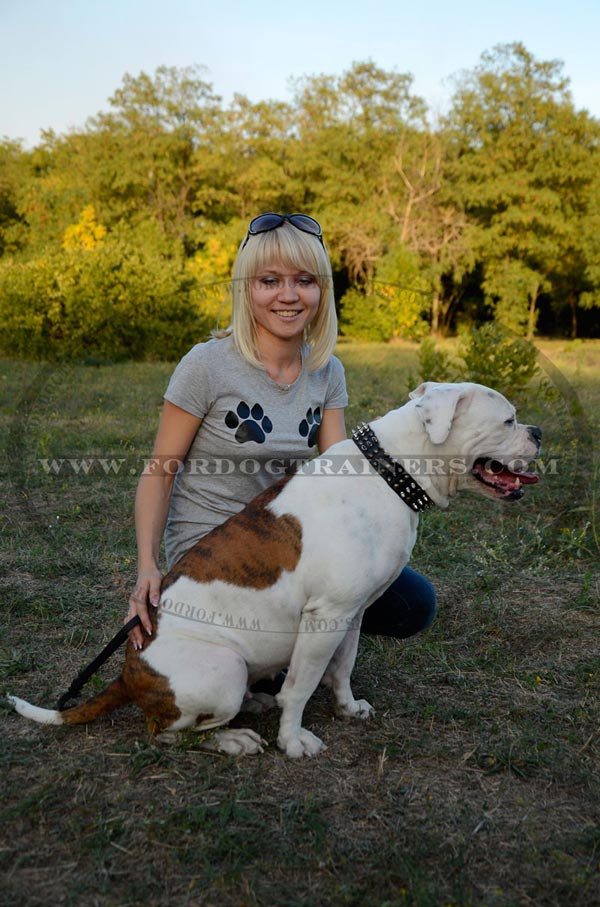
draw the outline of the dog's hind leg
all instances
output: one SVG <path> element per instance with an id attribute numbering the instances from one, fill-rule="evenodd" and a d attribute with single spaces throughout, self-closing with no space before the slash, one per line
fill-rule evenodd
<path id="1" fill-rule="evenodd" d="M 176 712 L 168 726 L 163 725 L 157 739 L 161 742 L 171 742 L 176 739 L 178 731 L 189 728 L 202 733 L 226 724 L 239 713 L 246 692 L 248 679 L 247 664 L 241 656 L 229 648 L 200 641 L 162 636 L 148 650 L 148 662 L 152 670 L 167 678 Z M 203 748 L 235 755 L 262 752 L 263 739 L 251 729 L 228 729 L 211 735 L 203 744 Z M 152 720 L 147 703 L 144 707 L 149 724 Z"/>

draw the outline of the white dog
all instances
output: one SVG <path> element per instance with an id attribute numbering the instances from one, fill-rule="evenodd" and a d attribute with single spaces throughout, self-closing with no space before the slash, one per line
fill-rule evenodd
<path id="1" fill-rule="evenodd" d="M 227 724 L 241 709 L 250 684 L 290 667 L 277 701 L 282 710 L 277 744 L 291 757 L 314 756 L 324 744 L 301 725 L 304 707 L 320 681 L 332 688 L 338 715 L 366 719 L 372 710 L 368 702 L 354 699 L 350 684 L 363 612 L 387 587 L 408 563 L 415 541 L 420 511 L 433 504 L 444 508 L 460 488 L 467 486 L 497 498 L 516 499 L 522 495 L 524 485 L 538 480 L 524 469 L 539 454 L 541 430 L 517 423 L 513 406 L 501 394 L 480 385 L 426 383 L 410 393 L 411 401 L 360 430 L 353 440 L 345 440 L 260 495 L 245 509 L 197 543 L 164 578 L 159 610 L 154 609 L 155 632 L 139 653 L 129 643 L 122 674 L 102 692 L 84 704 L 62 711 L 41 709 L 14 697 L 8 697 L 19 713 L 36 721 L 52 724 L 83 724 L 131 700 L 143 708 L 150 730 L 164 737 L 189 726 L 203 731 Z M 264 742 L 253 730 L 229 728 L 211 735 L 213 747 L 232 754 L 261 752 Z"/>

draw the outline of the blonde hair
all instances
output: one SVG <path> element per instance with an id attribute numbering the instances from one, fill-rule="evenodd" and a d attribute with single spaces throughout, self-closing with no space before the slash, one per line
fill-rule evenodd
<path id="1" fill-rule="evenodd" d="M 256 343 L 256 329 L 252 311 L 250 289 L 251 280 L 263 269 L 276 262 L 287 268 L 309 273 L 314 277 L 321 290 L 319 305 L 316 315 L 304 331 L 305 362 L 310 372 L 324 367 L 333 353 L 337 338 L 337 322 L 330 259 L 324 247 L 316 236 L 302 232 L 286 221 L 280 227 L 267 232 L 249 236 L 247 242 L 240 245 L 233 271 L 232 288 L 232 312 L 231 327 L 218 336 L 232 334 L 237 347 L 243 357 L 253 366 L 264 369 Z"/>

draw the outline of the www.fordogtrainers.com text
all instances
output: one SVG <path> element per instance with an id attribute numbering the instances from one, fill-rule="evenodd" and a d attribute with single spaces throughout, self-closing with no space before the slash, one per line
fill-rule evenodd
<path id="1" fill-rule="evenodd" d="M 359 454 L 355 456 L 322 456 L 309 460 L 295 459 L 244 457 L 240 458 L 193 458 L 182 460 L 176 457 L 161 457 L 160 461 L 151 457 L 134 459 L 116 456 L 92 456 L 41 458 L 37 461 L 42 472 L 48 476 L 73 477 L 106 477 L 128 475 L 176 474 L 183 471 L 195 475 L 212 475 L 225 476 L 240 473 L 246 475 L 266 474 L 276 478 L 299 470 L 303 475 L 332 476 L 371 475 L 374 470 L 373 466 Z M 465 475 L 472 468 L 472 463 L 463 456 L 425 457 L 389 452 L 415 477 L 424 476 Z M 555 475 L 560 471 L 557 458 L 546 460 L 537 460 L 531 469 L 537 473 Z M 506 465 L 519 472 L 528 467 L 528 461 L 516 460 Z M 490 459 L 488 466 L 491 473 L 502 467 Z"/>

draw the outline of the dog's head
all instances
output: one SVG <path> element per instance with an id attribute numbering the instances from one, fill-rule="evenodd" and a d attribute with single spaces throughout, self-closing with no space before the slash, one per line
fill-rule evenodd
<path id="1" fill-rule="evenodd" d="M 539 477 L 525 468 L 539 455 L 541 443 L 541 428 L 517 422 L 515 407 L 498 392 L 481 385 L 470 383 L 451 384 L 447 383 L 424 382 L 410 394 L 432 450 L 440 454 L 447 466 L 450 479 L 444 491 L 452 496 L 463 484 L 498 499 L 516 500 L 524 494 L 523 486 L 537 482 Z"/>

